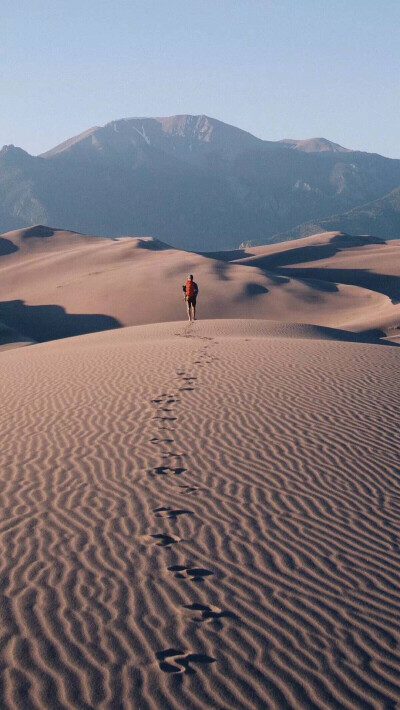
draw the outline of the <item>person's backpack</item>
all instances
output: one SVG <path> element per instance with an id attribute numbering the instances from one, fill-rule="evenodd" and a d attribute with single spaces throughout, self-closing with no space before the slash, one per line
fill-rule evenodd
<path id="1" fill-rule="evenodd" d="M 186 296 L 189 298 L 193 298 L 194 296 L 195 291 L 194 287 L 194 283 L 193 281 L 188 279 L 186 282 Z"/>

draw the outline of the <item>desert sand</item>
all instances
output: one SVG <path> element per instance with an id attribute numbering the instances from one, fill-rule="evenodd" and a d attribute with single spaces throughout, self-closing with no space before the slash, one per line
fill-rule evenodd
<path id="1" fill-rule="evenodd" d="M 1 661 L 2 665 L 1 706 L 8 709 L 54 709 L 215 710 L 281 708 L 394 709 L 399 698 L 400 644 L 400 556 L 399 379 L 400 349 L 394 345 L 339 341 L 343 334 L 325 327 L 260 320 L 220 319 L 193 323 L 177 322 L 132 327 L 49 342 L 0 353 L 1 421 Z"/>
<path id="2" fill-rule="evenodd" d="M 400 322 L 400 240 L 386 242 L 370 237 L 360 238 L 333 232 L 281 244 L 205 255 L 175 249 L 154 239 L 126 237 L 111 240 L 38 226 L 4 234 L 0 239 L 0 322 L 22 336 L 22 340 L 43 341 L 125 326 L 175 321 L 184 317 L 181 286 L 188 273 L 193 273 L 200 290 L 198 312 L 199 318 L 251 318 L 315 324 L 356 332 L 366 340 L 398 335 Z"/>
<path id="3" fill-rule="evenodd" d="M 400 667 L 400 428 L 399 423 L 400 321 L 400 242 L 328 232 L 295 242 L 210 254 L 187 253 L 150 238 L 124 237 L 112 240 L 38 226 L 2 235 L 0 242 L 0 423 L 2 436 L 0 475 L 1 708 L 8 710 L 136 710 L 393 709 L 398 707 Z M 190 271 L 199 285 L 198 321 L 187 324 L 181 286 Z"/>
<path id="4" fill-rule="evenodd" d="M 245 257 L 237 259 L 235 254 L 235 263 L 251 265 L 265 270 L 269 268 L 280 274 L 295 279 L 304 279 L 309 283 L 320 284 L 322 289 L 329 284 L 343 288 L 346 285 L 375 295 L 375 299 L 371 298 L 369 304 L 365 303 L 363 308 L 359 308 L 355 300 L 353 312 L 348 317 L 336 310 L 337 300 L 334 307 L 341 327 L 359 332 L 377 327 L 389 335 L 394 335 L 400 320 L 400 240 L 386 241 L 369 236 L 352 236 L 338 232 L 326 232 L 306 238 L 262 247 L 247 248 Z"/>

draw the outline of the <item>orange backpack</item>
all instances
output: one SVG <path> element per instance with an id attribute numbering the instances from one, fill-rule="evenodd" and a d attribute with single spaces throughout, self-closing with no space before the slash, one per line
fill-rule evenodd
<path id="1" fill-rule="evenodd" d="M 194 294 L 194 283 L 192 280 L 188 279 L 186 282 L 186 296 L 189 298 L 193 298 Z"/>

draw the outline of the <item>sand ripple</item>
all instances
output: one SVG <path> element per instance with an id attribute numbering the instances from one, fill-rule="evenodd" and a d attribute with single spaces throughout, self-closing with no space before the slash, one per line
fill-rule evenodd
<path id="1" fill-rule="evenodd" d="M 263 333 L 260 323 L 232 325 L 217 321 L 192 325 L 164 324 L 156 339 L 151 329 L 128 329 L 1 353 L 0 595 L 2 679 L 1 706 L 8 709 L 111 708 L 212 710 L 278 708 L 395 708 L 399 697 L 400 577 L 399 348 L 313 339 L 319 336 L 297 326 L 294 333 Z"/>

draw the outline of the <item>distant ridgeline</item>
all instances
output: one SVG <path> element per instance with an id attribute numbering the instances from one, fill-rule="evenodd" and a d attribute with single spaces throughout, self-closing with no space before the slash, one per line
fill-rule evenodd
<path id="1" fill-rule="evenodd" d="M 150 235 L 180 248 L 201 251 L 234 248 L 243 243 L 259 244 L 290 239 L 330 230 L 392 238 L 400 235 L 400 161 L 344 148 L 323 138 L 304 140 L 263 141 L 244 131 L 206 116 L 183 115 L 166 118 L 134 118 L 114 121 L 102 127 L 94 127 L 36 158 L 13 146 L 5 146 L 0 152 L 0 233 L 39 223 L 60 225 L 71 230 L 105 236 Z"/>

